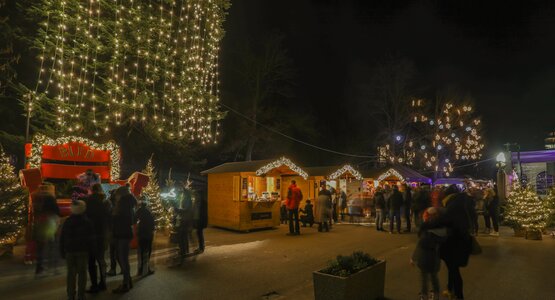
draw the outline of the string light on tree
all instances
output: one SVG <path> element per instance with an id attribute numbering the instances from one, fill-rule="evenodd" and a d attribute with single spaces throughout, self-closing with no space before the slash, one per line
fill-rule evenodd
<path id="1" fill-rule="evenodd" d="M 222 116 L 219 105 L 218 72 L 219 44 L 224 35 L 223 24 L 230 0 L 153 0 L 148 2 L 135 0 L 85 1 L 41 0 L 31 11 L 42 16 L 45 21 L 39 32 L 36 42 L 43 50 L 39 58 L 41 65 L 33 98 L 54 101 L 56 126 L 64 132 L 83 132 L 92 130 L 96 136 L 109 131 L 111 127 L 137 121 L 167 137 L 174 138 L 186 138 L 204 143 L 214 142 L 218 133 L 218 122 Z"/>
<path id="2" fill-rule="evenodd" d="M 0 246 L 3 246 L 7 244 L 13 244 L 22 233 L 27 220 L 27 209 L 26 205 L 28 197 L 26 190 L 19 184 L 19 179 L 15 173 L 14 167 L 10 164 L 10 160 L 1 147 L 0 148 Z"/>
<path id="3" fill-rule="evenodd" d="M 148 161 L 143 173 L 149 177 L 149 181 L 146 187 L 142 191 L 142 196 L 144 196 L 148 199 L 149 205 L 155 220 L 156 228 L 161 229 L 166 228 L 170 225 L 171 221 L 171 215 L 167 209 L 164 206 L 162 201 L 160 187 L 158 183 L 157 177 L 157 173 L 153 165 L 152 156 Z"/>
<path id="4" fill-rule="evenodd" d="M 481 130 L 481 121 L 473 115 L 474 111 L 472 106 L 464 103 L 446 102 L 437 107 L 432 108 L 426 105 L 426 101 L 421 99 L 412 101 L 411 106 L 413 113 L 412 124 L 408 124 L 404 130 L 408 133 L 404 135 L 396 135 L 391 142 L 379 147 L 380 157 L 392 163 L 403 163 L 421 169 L 433 170 L 448 176 L 454 171 L 454 167 L 460 162 L 477 160 L 481 158 L 484 147 L 483 139 L 480 134 Z"/>
<path id="5" fill-rule="evenodd" d="M 536 193 L 531 187 L 523 187 L 516 181 L 512 191 L 507 199 L 507 204 L 505 212 L 506 219 L 518 228 L 522 228 L 528 231 L 533 231 L 538 232 L 545 228 L 549 215 L 549 211 L 546 207 L 545 203 Z"/>

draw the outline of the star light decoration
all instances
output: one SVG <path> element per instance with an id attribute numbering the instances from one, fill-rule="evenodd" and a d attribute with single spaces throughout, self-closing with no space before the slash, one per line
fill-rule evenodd
<path id="1" fill-rule="evenodd" d="M 438 112 L 430 114 L 426 112 L 424 100 L 412 100 L 411 107 L 414 112 L 412 123 L 407 128 L 406 139 L 396 139 L 390 144 L 386 144 L 378 149 L 381 157 L 391 163 L 399 163 L 418 167 L 416 168 L 431 170 L 442 173 L 448 176 L 453 172 L 457 162 L 464 161 L 473 161 L 481 158 L 484 147 L 483 139 L 480 134 L 481 130 L 481 120 L 472 116 L 474 109 L 470 104 L 462 104 L 444 103 Z"/>
<path id="2" fill-rule="evenodd" d="M 60 138 L 53 139 L 41 134 L 38 134 L 34 136 L 32 143 L 31 156 L 29 162 L 31 168 L 40 168 L 42 160 L 43 149 L 42 148 L 43 145 L 51 146 L 55 146 L 67 144 L 71 142 L 74 142 L 83 144 L 94 150 L 109 151 L 111 160 L 110 167 L 110 174 L 111 180 L 115 180 L 119 179 L 120 173 L 120 147 L 115 143 L 110 141 L 109 143 L 100 144 L 88 139 L 82 137 L 72 136 L 58 137 Z"/>
<path id="3" fill-rule="evenodd" d="M 154 128 L 157 132 L 170 138 L 186 138 L 204 143 L 214 142 L 219 133 L 219 121 L 222 117 L 219 107 L 219 81 L 218 60 L 220 48 L 219 43 L 224 36 L 223 23 L 230 0 L 105 0 L 70 1 L 66 0 L 42 0 L 32 10 L 44 18 L 36 43 L 41 48 L 39 73 L 29 106 L 30 112 L 35 101 L 45 99 L 54 101 L 51 107 L 55 107 L 56 123 L 62 131 L 72 133 L 84 130 L 92 130 L 96 136 L 110 131 L 111 127 L 134 122 L 141 122 Z"/>
<path id="4" fill-rule="evenodd" d="M 329 176 L 330 180 L 334 180 L 338 178 L 344 174 L 348 172 L 358 180 L 362 180 L 363 178 L 362 174 L 356 170 L 350 165 L 347 164 L 337 170 Z"/>
<path id="5" fill-rule="evenodd" d="M 281 157 L 281 158 L 277 160 L 267 164 L 257 170 L 256 173 L 257 176 L 262 176 L 266 174 L 272 170 L 282 166 L 284 165 L 296 173 L 304 179 L 308 179 L 308 174 L 303 170 L 287 158 L 283 157 Z"/>
<path id="6" fill-rule="evenodd" d="M 392 168 L 390 168 L 385 172 L 380 175 L 377 179 L 377 181 L 382 181 L 391 176 L 395 177 L 399 179 L 399 181 L 404 182 L 405 180 L 405 178 L 396 170 Z"/>

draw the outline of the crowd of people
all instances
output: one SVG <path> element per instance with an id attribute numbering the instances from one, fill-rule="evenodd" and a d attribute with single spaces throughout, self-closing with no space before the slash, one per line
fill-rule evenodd
<path id="1" fill-rule="evenodd" d="M 499 201 L 492 187 L 481 187 L 468 185 L 464 190 L 455 185 L 434 187 L 431 191 L 428 185 L 418 185 L 412 188 L 406 184 L 394 184 L 376 188 L 373 195 L 372 208 L 377 231 L 385 231 L 384 222 L 389 222 L 389 233 L 411 232 L 413 222 L 417 230 L 419 240 L 410 262 L 420 269 L 421 287 L 419 299 L 439 300 L 440 288 L 438 275 L 441 259 L 448 269 L 447 288 L 443 294 L 451 299 L 464 299 L 463 290 L 463 280 L 459 269 L 468 265 L 470 254 L 477 254 L 480 250 L 475 238 L 479 231 L 478 218 L 483 216 L 486 227 L 483 232 L 498 237 Z M 325 184 L 321 185 L 315 205 L 309 200 L 305 201 L 304 209 L 299 207 L 304 195 L 293 180 L 288 189 L 288 195 L 283 204 L 287 214 L 289 226 L 289 235 L 300 235 L 299 221 L 306 227 L 318 223 L 318 232 L 329 231 L 333 222 L 338 222 L 337 214 L 346 202 L 342 199 L 344 192 L 337 191 Z"/>
<path id="2" fill-rule="evenodd" d="M 79 177 L 79 182 L 73 189 L 70 215 L 66 218 L 61 218 L 61 213 L 54 194 L 52 185 L 44 183 L 32 194 L 33 212 L 33 240 L 36 245 L 36 263 L 35 276 L 44 277 L 46 269 L 58 274 L 58 257 L 65 259 L 67 268 L 67 299 L 85 299 L 85 293 L 97 293 L 107 290 L 106 280 L 107 276 L 123 275 L 121 285 L 111 291 L 115 293 L 127 293 L 133 286 L 129 261 L 131 240 L 137 237 L 137 276 L 144 277 L 154 273 L 150 260 L 151 256 L 155 230 L 155 219 L 149 207 L 149 199 L 145 196 L 137 198 L 131 193 L 129 184 L 114 189 L 106 196 L 100 182 L 96 178 L 97 174 L 88 171 Z M 190 253 L 188 240 L 194 227 L 199 248 L 194 251 L 201 254 L 204 249 L 204 240 L 202 231 L 206 226 L 207 216 L 205 203 L 191 194 L 184 197 L 175 211 L 177 222 L 174 227 L 183 234 L 179 243 L 180 255 L 184 256 Z M 105 256 L 108 251 L 110 260 L 109 271 Z M 90 278 L 90 287 L 86 290 L 87 278 Z M 119 264 L 120 274 L 116 269 Z"/>

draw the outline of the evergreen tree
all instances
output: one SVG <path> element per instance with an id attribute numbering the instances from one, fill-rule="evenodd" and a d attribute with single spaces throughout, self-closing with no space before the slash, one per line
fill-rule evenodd
<path id="1" fill-rule="evenodd" d="M 523 187 L 517 184 L 513 189 L 507 200 L 506 217 L 508 221 L 512 222 L 515 227 L 524 229 L 527 231 L 538 231 L 545 228 L 548 217 L 548 212 L 545 206 L 545 202 L 541 200 L 533 189 L 529 187 Z"/>
<path id="2" fill-rule="evenodd" d="M 26 206 L 27 200 L 27 191 L 19 184 L 19 180 L 14 171 L 13 167 L 10 163 L 9 157 L 5 154 L 2 148 L 0 146 L 0 246 L 13 243 L 22 232 L 27 220 L 27 210 Z"/>
<path id="3" fill-rule="evenodd" d="M 148 200 L 150 205 L 149 205 L 155 220 L 156 228 L 160 229 L 163 228 L 167 228 L 170 222 L 170 214 L 165 208 L 162 201 L 160 194 L 160 187 L 158 183 L 157 177 L 157 173 L 153 165 L 153 161 L 151 156 L 143 172 L 145 174 L 149 177 L 149 182 L 147 186 L 142 190 L 142 196 L 146 196 Z"/>
<path id="4" fill-rule="evenodd" d="M 551 188 L 548 193 L 545 199 L 544 200 L 544 204 L 546 211 L 548 215 L 548 219 L 547 226 L 551 226 L 555 225 L 555 188 Z"/>

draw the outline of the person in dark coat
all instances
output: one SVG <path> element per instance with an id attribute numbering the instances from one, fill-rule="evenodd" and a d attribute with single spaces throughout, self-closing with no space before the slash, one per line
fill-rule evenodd
<path id="1" fill-rule="evenodd" d="M 393 189 L 389 198 L 389 215 L 390 223 L 389 227 L 390 233 L 393 233 L 393 226 L 394 220 L 396 223 L 396 228 L 398 233 L 401 234 L 401 226 L 400 213 L 401 207 L 403 203 L 403 197 L 399 190 L 397 185 L 393 185 Z"/>
<path id="2" fill-rule="evenodd" d="M 412 197 L 412 193 L 410 188 L 406 183 L 402 185 L 402 190 L 403 202 L 402 209 L 404 217 L 406 221 L 406 231 L 409 232 L 411 231 L 411 217 Z"/>
<path id="3" fill-rule="evenodd" d="M 38 190 L 31 195 L 32 200 L 33 220 L 33 239 L 36 244 L 36 266 L 35 273 L 37 276 L 42 275 L 44 269 L 43 264 L 46 257 L 48 257 L 49 268 L 50 267 L 55 270 L 56 266 L 55 243 L 55 239 L 59 221 L 60 211 L 50 185 L 43 184 L 39 186 Z"/>
<path id="4" fill-rule="evenodd" d="M 61 257 L 66 259 L 67 267 L 67 295 L 68 299 L 85 299 L 85 292 L 87 277 L 87 263 L 89 256 L 89 251 L 96 248 L 94 234 L 94 229 L 93 225 L 85 215 L 86 207 L 85 201 L 80 200 L 72 201 L 71 209 L 72 213 L 70 217 L 65 221 L 61 231 L 60 240 L 60 247 Z M 75 298 L 76 286 L 77 277 L 78 277 L 77 286 L 77 298 Z"/>
<path id="5" fill-rule="evenodd" d="M 177 240 L 179 248 L 179 263 L 182 264 L 186 256 L 190 254 L 189 246 L 189 237 L 191 236 L 193 225 L 194 212 L 193 211 L 193 203 L 192 199 L 194 196 L 194 191 L 187 186 L 185 186 L 183 190 L 183 196 L 180 202 L 179 207 L 175 208 L 176 220 Z"/>
<path id="6" fill-rule="evenodd" d="M 196 231 L 198 243 L 198 248 L 194 251 L 197 253 L 203 253 L 205 248 L 204 231 L 208 224 L 208 220 L 207 199 L 206 191 L 200 190 L 195 191 L 195 196 L 193 200 L 193 227 Z"/>
<path id="7" fill-rule="evenodd" d="M 425 210 L 431 206 L 430 194 L 427 187 L 417 186 L 414 191 L 412 207 L 413 217 L 416 226 L 419 227 L 423 222 L 423 214 Z"/>
<path id="8" fill-rule="evenodd" d="M 344 221 L 344 217 L 346 212 L 347 206 L 347 195 L 344 190 L 340 189 L 339 190 L 339 202 L 341 217 L 341 221 Z"/>
<path id="9" fill-rule="evenodd" d="M 152 244 L 154 236 L 155 226 L 155 220 L 148 206 L 147 198 L 143 196 L 136 212 L 137 226 L 137 235 L 139 248 L 137 252 L 138 256 L 138 270 L 137 275 L 140 276 L 150 275 L 155 272 L 150 267 L 150 260 L 152 249 Z"/>
<path id="10" fill-rule="evenodd" d="M 112 219 L 110 218 L 108 222 L 108 237 L 109 247 L 110 263 L 110 267 L 106 274 L 108 276 L 116 276 L 117 258 L 117 246 L 114 238 L 113 237 L 113 228 Z M 113 210 L 116 204 L 116 193 L 117 189 L 113 189 L 109 192 L 110 194 L 108 200 L 109 205 L 110 209 L 110 215 L 113 215 Z"/>
<path id="11" fill-rule="evenodd" d="M 448 288 L 447 295 L 452 295 L 457 299 L 464 299 L 463 294 L 463 280 L 460 271 L 460 267 L 467 267 L 472 247 L 472 241 L 471 232 L 473 229 L 472 221 L 475 216 L 474 204 L 466 193 L 460 193 L 455 185 L 451 185 L 445 192 L 445 197 L 442 202 L 446 212 L 440 216 L 440 222 L 447 227 L 450 233 L 446 240 L 440 247 L 440 257 L 446 264 L 448 271 Z"/>
<path id="12" fill-rule="evenodd" d="M 306 227 L 307 223 L 308 224 L 312 227 L 314 223 L 314 219 L 313 206 L 310 200 L 307 200 L 304 209 L 300 209 L 300 212 L 304 214 L 300 216 L 300 220 L 303 224 L 302 227 Z"/>
<path id="13" fill-rule="evenodd" d="M 376 214 L 376 220 L 375 218 L 377 232 L 378 231 L 384 231 L 383 227 L 385 208 L 386 205 L 385 200 L 382 189 L 378 186 L 374 195 L 374 203 Z"/>
<path id="14" fill-rule="evenodd" d="M 87 206 L 86 215 L 93 225 L 95 233 L 95 242 L 96 248 L 91 250 L 89 253 L 89 260 L 88 264 L 89 274 L 91 281 L 91 288 L 86 292 L 95 293 L 106 290 L 106 262 L 104 256 L 106 248 L 106 243 L 107 233 L 110 216 L 108 202 L 100 184 L 96 183 L 91 188 L 92 194 L 90 195 L 84 200 Z M 100 274 L 100 279 L 98 282 L 97 270 L 97 266 Z"/>
<path id="15" fill-rule="evenodd" d="M 421 300 L 434 299 L 434 300 L 439 299 L 439 283 L 438 274 L 440 267 L 440 263 L 439 250 L 441 243 L 445 241 L 448 235 L 447 228 L 441 226 L 437 221 L 439 212 L 439 208 L 428 208 L 427 213 L 428 219 L 421 225 L 418 235 L 419 239 L 411 260 L 411 264 L 416 264 L 420 270 L 421 280 L 421 290 L 419 296 Z M 430 280 L 432 284 L 432 295 L 427 294 L 429 293 L 428 285 Z"/>
<path id="16" fill-rule="evenodd" d="M 116 191 L 116 204 L 113 210 L 112 217 L 112 222 L 113 226 L 112 230 L 112 234 L 116 244 L 118 261 L 123 273 L 123 282 L 119 287 L 113 290 L 114 293 L 124 293 L 128 291 L 132 288 L 132 284 L 130 272 L 129 257 L 129 251 L 131 239 L 133 238 L 133 231 L 132 227 L 135 222 L 135 215 L 134 211 L 137 201 L 135 197 L 131 194 L 128 186 L 121 186 Z"/>
<path id="17" fill-rule="evenodd" d="M 316 210 L 317 210 L 316 216 L 318 224 L 318 231 L 321 232 L 324 230 L 327 232 L 330 230 L 329 225 L 331 215 L 332 205 L 331 195 L 330 191 L 326 189 L 325 185 L 323 185 L 321 190 L 318 195 L 317 202 Z"/>

